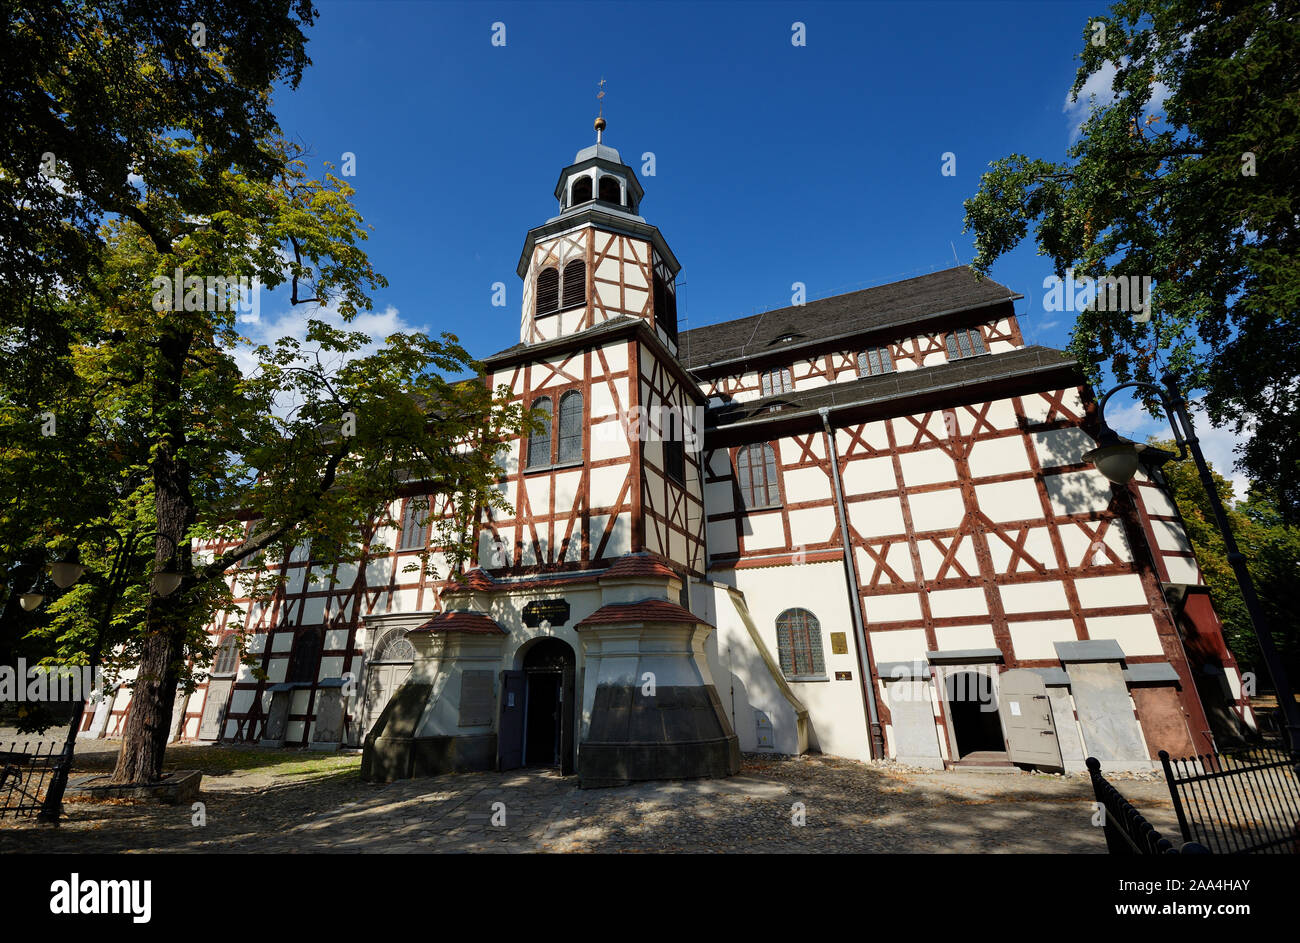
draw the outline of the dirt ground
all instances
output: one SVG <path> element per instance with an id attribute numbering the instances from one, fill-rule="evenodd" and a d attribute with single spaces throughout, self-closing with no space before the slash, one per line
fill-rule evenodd
<path id="1" fill-rule="evenodd" d="M 1106 853 L 1102 831 L 1093 824 L 1093 794 L 1086 774 L 1064 776 L 1001 770 L 927 771 L 820 756 L 790 757 L 747 754 L 740 775 L 728 779 L 644 783 L 608 789 L 580 790 L 575 779 L 544 769 L 452 774 L 379 785 L 360 779 L 360 755 L 175 744 L 167 750 L 167 768 L 203 770 L 201 807 L 135 802 L 66 802 L 64 822 L 55 828 L 28 820 L 0 819 L 0 853 L 44 852 L 507 852 Z M 1167 790 L 1158 774 L 1132 774 L 1111 779 L 1160 831 L 1176 840 L 1177 831 Z M 118 745 L 110 740 L 79 744 L 76 776 L 111 769 Z"/>

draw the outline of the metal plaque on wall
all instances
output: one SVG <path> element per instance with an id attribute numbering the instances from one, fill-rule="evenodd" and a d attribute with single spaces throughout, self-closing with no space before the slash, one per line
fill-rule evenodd
<path id="1" fill-rule="evenodd" d="M 570 607 L 565 599 L 551 599 L 549 600 L 537 600 L 527 603 L 524 607 L 522 613 L 523 622 L 526 626 L 536 628 L 544 621 L 553 626 L 564 626 L 570 618 Z"/>

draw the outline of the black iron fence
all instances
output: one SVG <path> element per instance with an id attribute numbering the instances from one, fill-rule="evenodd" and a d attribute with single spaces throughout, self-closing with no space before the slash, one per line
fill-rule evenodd
<path id="1" fill-rule="evenodd" d="M 0 818 L 36 815 L 40 812 L 49 786 L 60 763 L 67 762 L 61 743 L 36 743 L 12 744 L 6 749 L 0 749 Z"/>
<path id="2" fill-rule="evenodd" d="M 1089 756 L 1086 763 L 1099 807 L 1109 854 L 1130 855 L 1206 853 L 1207 849 L 1194 840 L 1178 847 L 1156 830 L 1136 808 L 1110 783 L 1101 774 L 1099 761 Z"/>
<path id="3" fill-rule="evenodd" d="M 1240 751 L 1172 759 L 1166 751 L 1159 752 L 1183 839 L 1201 843 L 1217 854 L 1300 853 L 1300 757 L 1279 746 L 1256 746 Z"/>

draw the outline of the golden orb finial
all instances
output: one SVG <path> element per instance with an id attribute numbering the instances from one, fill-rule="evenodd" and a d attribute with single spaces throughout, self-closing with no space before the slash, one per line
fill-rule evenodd
<path id="1" fill-rule="evenodd" d="M 603 76 L 598 84 L 598 89 L 597 99 L 601 106 L 594 124 L 594 128 L 597 133 L 597 143 L 601 143 L 604 129 L 606 128 L 606 122 L 603 116 L 603 99 L 605 95 L 604 87 L 606 82 Z"/>

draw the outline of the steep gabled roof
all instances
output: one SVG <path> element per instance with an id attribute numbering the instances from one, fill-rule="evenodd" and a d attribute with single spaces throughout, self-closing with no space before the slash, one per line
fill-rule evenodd
<path id="1" fill-rule="evenodd" d="M 764 356 L 783 347 L 782 337 L 795 336 L 783 346 L 792 350 L 840 337 L 984 307 L 1024 297 L 990 279 L 979 280 L 969 267 L 961 266 L 923 276 L 809 302 L 682 332 L 679 339 L 680 360 L 691 370 L 741 359 Z"/>

